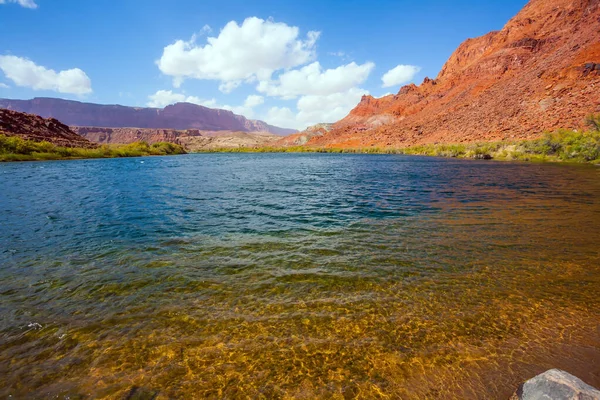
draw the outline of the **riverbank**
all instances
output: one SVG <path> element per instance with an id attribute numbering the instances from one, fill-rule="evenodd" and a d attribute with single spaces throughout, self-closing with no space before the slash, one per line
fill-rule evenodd
<path id="1" fill-rule="evenodd" d="M 117 145 L 102 145 L 95 148 L 74 148 L 57 146 L 48 142 L 39 142 L 27 140 L 14 136 L 0 135 L 0 162 L 17 161 L 32 161 L 51 160 L 74 159 L 97 158 L 135 157 L 144 156 L 186 154 L 185 149 L 181 145 L 165 142 L 155 143 L 151 145 L 145 142 L 137 142 L 129 144 Z"/>
<path id="2" fill-rule="evenodd" d="M 400 148 L 383 147 L 351 148 L 298 146 L 284 147 L 249 147 L 216 149 L 207 152 L 232 152 L 236 153 L 251 152 L 261 153 L 266 152 L 283 152 L 354 153 L 377 154 L 399 154 L 433 156 L 459 158 L 493 160 L 547 162 L 564 162 L 600 164 L 600 131 L 581 132 L 569 130 L 560 130 L 553 133 L 546 133 L 540 139 L 521 141 L 506 141 L 460 144 L 431 144 Z"/>
<path id="3" fill-rule="evenodd" d="M 533 140 L 446 144 L 430 144 L 399 148 L 377 146 L 356 148 L 300 146 L 278 147 L 257 147 L 219 148 L 199 152 L 206 153 L 342 153 L 375 154 L 400 154 L 488 160 L 545 162 L 562 162 L 600 164 L 600 131 L 581 132 L 569 130 L 560 130 L 556 132 L 544 134 L 541 138 Z M 35 142 L 12 136 L 0 135 L 0 162 L 97 158 L 137 157 L 141 156 L 186 154 L 188 152 L 181 145 L 165 142 L 150 144 L 143 142 L 116 145 L 101 145 L 93 149 L 61 147 L 48 142 Z"/>

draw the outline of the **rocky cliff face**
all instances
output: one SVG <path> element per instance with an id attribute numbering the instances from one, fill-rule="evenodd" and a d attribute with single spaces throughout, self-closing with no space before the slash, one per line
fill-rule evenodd
<path id="1" fill-rule="evenodd" d="M 252 132 L 264 131 L 281 135 L 292 134 L 296 130 L 280 128 L 269 125 L 262 121 L 249 120 L 228 110 L 213 109 L 189 103 L 178 103 L 161 109 L 155 108 L 139 108 L 116 105 L 103 105 L 51 98 L 36 98 L 31 100 L 20 100 L 0 99 L 0 108 L 4 108 L 29 113 L 37 114 L 43 117 L 51 117 L 56 118 L 69 125 L 76 126 L 87 126 L 111 128 L 139 128 L 184 130 L 188 129 L 237 131 Z"/>
<path id="2" fill-rule="evenodd" d="M 47 141 L 60 146 L 67 147 L 93 148 L 97 145 L 80 136 L 72 131 L 68 126 L 53 118 L 45 119 L 39 116 L 4 109 L 0 109 L 0 134 L 11 136 L 17 136 L 27 140 L 39 141 Z"/>
<path id="3" fill-rule="evenodd" d="M 183 136 L 178 139 L 180 144 L 190 151 L 206 151 L 218 149 L 228 149 L 250 147 L 258 147 L 271 146 L 282 137 L 270 133 L 254 132 L 216 132 L 214 133 L 205 133 L 199 136 Z"/>
<path id="4" fill-rule="evenodd" d="M 183 130 L 139 128 L 109 128 L 87 127 L 71 127 L 73 131 L 90 141 L 101 144 L 111 144 L 116 143 L 125 144 L 142 141 L 152 144 L 158 142 L 169 142 L 181 145 L 189 151 L 202 151 L 221 148 L 231 148 L 265 146 L 269 145 L 281 139 L 281 136 L 266 132 L 201 131 L 193 129 Z"/>
<path id="5" fill-rule="evenodd" d="M 585 115 L 600 112 L 600 0 L 531 0 L 519 14 L 507 23 L 503 29 L 475 39 L 469 39 L 459 46 L 435 79 L 426 78 L 420 86 L 410 85 L 404 87 L 396 94 L 377 99 L 365 95 L 358 106 L 345 118 L 337 123 L 329 134 L 309 140 L 309 144 L 347 147 L 370 146 L 402 146 L 424 143 L 534 138 L 546 130 L 581 127 Z"/>
<path id="6" fill-rule="evenodd" d="M 321 123 L 309 127 L 305 130 L 296 134 L 290 135 L 280 139 L 273 145 L 280 146 L 299 146 L 307 144 L 310 140 L 314 138 L 323 136 L 332 130 L 334 124 L 326 123 Z"/>
<path id="7" fill-rule="evenodd" d="M 74 132 L 87 139 L 93 142 L 101 144 L 126 144 L 140 141 L 144 141 L 151 144 L 159 142 L 169 142 L 178 144 L 182 144 L 180 138 L 184 137 L 203 136 L 203 131 L 191 129 L 187 130 L 161 129 L 139 128 L 113 128 L 91 127 L 70 127 Z"/>
<path id="8" fill-rule="evenodd" d="M 236 116 L 244 126 L 247 132 L 264 132 L 271 133 L 276 135 L 285 136 L 299 132 L 297 130 L 282 128 L 270 125 L 263 121 L 257 120 L 249 120 L 242 116 Z"/>

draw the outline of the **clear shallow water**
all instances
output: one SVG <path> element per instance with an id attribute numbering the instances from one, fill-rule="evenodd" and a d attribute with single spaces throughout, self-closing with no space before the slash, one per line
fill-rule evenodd
<path id="1" fill-rule="evenodd" d="M 521 381 L 552 367 L 564 368 L 598 387 L 600 380 L 600 169 L 591 167 L 500 163 L 379 155 L 284 154 L 207 154 L 171 157 L 2 164 L 0 172 L 0 397 L 126 398 L 135 386 L 160 398 L 506 398 Z"/>

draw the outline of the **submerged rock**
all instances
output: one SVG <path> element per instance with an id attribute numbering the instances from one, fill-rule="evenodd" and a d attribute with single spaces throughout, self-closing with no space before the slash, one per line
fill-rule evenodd
<path id="1" fill-rule="evenodd" d="M 522 384 L 510 400 L 600 400 L 600 391 L 582 381 L 578 378 L 564 371 L 557 369 L 552 369 L 529 380 Z"/>

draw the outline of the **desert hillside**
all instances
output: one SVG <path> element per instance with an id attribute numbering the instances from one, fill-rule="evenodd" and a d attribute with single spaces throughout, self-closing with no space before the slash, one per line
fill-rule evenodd
<path id="1" fill-rule="evenodd" d="M 10 110 L 0 109 L 0 134 L 8 136 L 16 136 L 26 140 L 30 140 L 38 142 L 46 141 L 62 147 L 95 148 L 97 145 L 77 134 L 71 130 L 68 126 L 53 118 L 46 119 L 39 116 Z"/>
<path id="2" fill-rule="evenodd" d="M 129 128 L 76 127 L 70 127 L 73 131 L 91 141 L 100 144 L 127 144 L 142 141 L 152 144 L 162 142 L 168 142 L 181 145 L 190 151 L 204 151 L 214 149 L 267 146 L 277 141 L 287 139 L 272 133 L 266 132 L 222 131 L 206 131 L 194 129 L 179 130 L 171 129 Z"/>
<path id="3" fill-rule="evenodd" d="M 531 0 L 520 13 L 508 22 L 503 29 L 462 43 L 446 63 L 436 79 L 426 78 L 420 86 L 412 84 L 401 88 L 397 94 L 377 99 L 365 95 L 358 105 L 328 133 L 311 138 L 308 144 L 333 147 L 404 146 L 426 143 L 468 142 L 510 139 L 529 139 L 539 136 L 543 131 L 564 128 L 578 129 L 587 115 L 600 111 L 600 0 Z"/>

